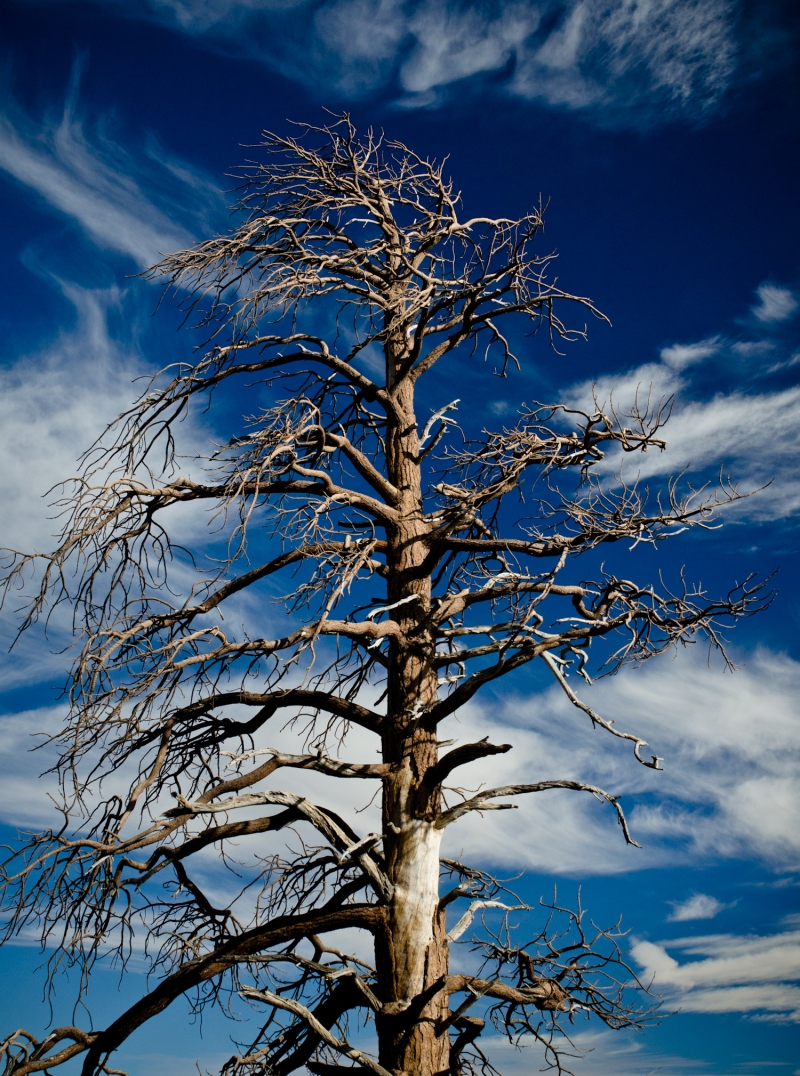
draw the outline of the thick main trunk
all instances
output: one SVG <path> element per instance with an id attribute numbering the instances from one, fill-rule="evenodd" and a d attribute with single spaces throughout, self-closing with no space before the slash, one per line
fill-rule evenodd
<path id="1" fill-rule="evenodd" d="M 395 397 L 404 417 L 387 437 L 387 467 L 390 479 L 400 493 L 400 524 L 388 535 L 389 603 L 403 602 L 393 614 L 403 629 L 406 643 L 393 642 L 390 654 L 387 731 L 383 743 L 383 759 L 393 767 L 384 782 L 383 819 L 388 875 L 394 887 L 385 936 L 378 940 L 377 962 L 380 994 L 392 1011 L 377 1020 L 381 1064 L 392 1072 L 420 1076 L 449 1073 L 450 1036 L 440 1028 L 448 1009 L 446 996 L 436 987 L 449 968 L 443 914 L 438 908 L 441 830 L 434 825 L 439 806 L 438 789 L 419 794 L 425 775 L 438 758 L 436 730 L 425 717 L 437 697 L 437 674 L 434 666 L 435 640 L 424 624 L 431 600 L 430 577 L 419 569 L 428 551 L 420 482 L 419 449 L 410 380 L 396 386 Z"/>

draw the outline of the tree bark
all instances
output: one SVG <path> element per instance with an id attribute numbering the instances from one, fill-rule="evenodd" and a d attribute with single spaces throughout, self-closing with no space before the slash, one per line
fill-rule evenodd
<path id="1" fill-rule="evenodd" d="M 387 433 L 387 468 L 389 479 L 399 492 L 399 523 L 387 534 L 389 603 L 404 602 L 391 612 L 403 631 L 401 640 L 392 640 L 386 728 L 382 743 L 383 761 L 392 767 L 384 782 L 383 827 L 388 876 L 393 886 L 385 934 L 376 938 L 376 960 L 381 1000 L 395 1010 L 378 1018 L 379 1062 L 392 1072 L 426 1076 L 449 1071 L 449 1035 L 436 1030 L 448 1011 L 447 995 L 433 986 L 447 974 L 448 962 L 444 912 L 438 911 L 441 831 L 435 824 L 440 804 L 440 788 L 427 789 L 423 784 L 425 776 L 438 760 L 436 726 L 426 715 L 436 702 L 435 638 L 423 626 L 431 604 L 431 575 L 418 571 L 429 551 L 418 458 L 420 449 L 414 410 L 413 384 L 408 377 L 400 378 L 393 393 L 399 416 Z M 397 370 L 407 359 L 405 344 L 391 339 L 387 343 L 387 368 Z"/>

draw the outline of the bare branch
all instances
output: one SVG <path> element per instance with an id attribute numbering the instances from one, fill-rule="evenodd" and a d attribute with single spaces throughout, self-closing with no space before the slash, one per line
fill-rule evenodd
<path id="1" fill-rule="evenodd" d="M 488 790 L 441 813 L 435 823 L 440 829 L 471 811 L 501 810 L 514 808 L 514 804 L 498 804 L 492 801 L 502 797 L 519 795 L 554 789 L 566 789 L 589 792 L 598 799 L 606 801 L 613 806 L 616 812 L 627 843 L 636 847 L 641 847 L 632 838 L 628 829 L 626 819 L 617 799 L 598 787 L 581 782 L 565 780 L 541 781 L 533 784 L 510 785 Z"/>
<path id="2" fill-rule="evenodd" d="M 588 714 L 592 721 L 593 726 L 598 725 L 616 737 L 634 742 L 634 755 L 640 763 L 647 767 L 659 770 L 663 768 L 658 764 L 663 760 L 659 757 L 652 754 L 650 762 L 640 756 L 640 749 L 648 746 L 647 741 L 632 734 L 619 731 L 613 727 L 613 722 L 606 721 L 595 711 L 577 697 L 568 684 L 563 674 L 550 654 L 545 652 L 541 655 L 567 696 L 574 705 Z"/>
<path id="3" fill-rule="evenodd" d="M 241 995 L 249 999 L 262 1001 L 275 1007 L 285 1009 L 302 1019 L 319 1039 L 342 1055 L 347 1057 L 380 1076 L 394 1076 L 367 1055 L 350 1045 L 346 1039 L 339 1039 L 318 1021 L 309 1009 L 293 999 L 281 997 L 269 991 L 248 989 L 243 991 Z"/>

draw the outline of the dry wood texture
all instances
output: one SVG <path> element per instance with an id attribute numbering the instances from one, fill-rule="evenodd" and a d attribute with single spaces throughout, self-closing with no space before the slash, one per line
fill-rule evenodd
<path id="1" fill-rule="evenodd" d="M 632 485 L 611 487 L 593 476 L 606 451 L 660 451 L 667 410 L 522 406 L 510 427 L 467 436 L 457 424 L 458 403 L 421 397 L 423 378 L 439 363 L 457 363 L 463 380 L 485 359 L 503 376 L 517 364 L 512 340 L 541 327 L 556 345 L 585 335 L 561 318 L 602 317 L 587 298 L 569 294 L 552 282 L 549 256 L 538 253 L 541 208 L 518 220 L 467 218 L 443 169 L 400 144 L 357 135 L 347 116 L 325 128 L 302 127 L 297 138 L 266 134 L 259 161 L 243 171 L 234 230 L 166 258 L 152 270 L 206 335 L 198 359 L 163 373 L 86 457 L 85 469 L 61 502 L 66 525 L 55 553 L 11 556 L 4 585 L 11 589 L 38 568 L 41 585 L 23 627 L 65 602 L 74 610 L 81 649 L 71 677 L 69 718 L 60 736 L 64 826 L 34 836 L 4 864 L 8 937 L 36 925 L 59 962 L 77 964 L 84 984 L 98 955 L 146 950 L 157 985 L 103 1031 L 61 1028 L 41 1040 L 20 1029 L 1 1044 L 6 1076 L 48 1071 L 82 1053 L 84 1076 L 103 1070 L 131 1032 L 184 994 L 198 1007 L 237 995 L 264 1016 L 259 1035 L 224 1067 L 228 1076 L 346 1071 L 433 1076 L 493 1071 L 479 1045 L 487 1019 L 514 1040 L 533 1035 L 556 1065 L 559 1041 L 577 1015 L 594 1014 L 612 1028 L 640 1023 L 617 931 L 590 928 L 582 912 L 544 905 L 546 922 L 523 934 L 524 907 L 482 870 L 440 856 L 443 831 L 468 812 L 509 808 L 520 795 L 570 788 L 608 802 L 631 840 L 618 799 L 593 785 L 558 778 L 460 793 L 448 788 L 460 766 L 510 749 L 484 740 L 445 749 L 440 724 L 484 687 L 537 660 L 597 727 L 630 742 L 640 764 L 659 768 L 644 741 L 586 707 L 566 679 L 569 670 L 588 679 L 593 644 L 609 670 L 703 636 L 721 647 L 720 628 L 753 611 L 763 599 L 751 580 L 716 601 L 687 585 L 674 592 L 609 573 L 581 582 L 574 559 L 603 543 L 657 544 L 688 528 L 708 526 L 718 505 L 738 496 L 731 488 L 708 495 L 670 485 L 658 500 Z M 299 769 L 371 784 L 381 799 L 381 831 L 365 834 L 336 807 L 274 786 L 279 772 Z M 205 460 L 176 457 L 173 438 L 190 405 L 208 406 L 219 430 L 242 399 L 251 416 Z M 460 938 L 480 953 L 479 974 L 452 973 L 449 949 Z M 379 762 L 344 759 L 349 727 L 374 740 Z M 209 514 L 209 536 L 190 526 L 192 555 L 176 544 L 189 505 Z M 210 854 L 240 878 L 241 893 L 208 880 Z M 369 944 L 349 955 L 329 935 L 345 929 L 362 931 Z M 264 746 L 291 719 L 297 733 L 294 753 Z M 378 1054 L 352 1040 L 362 1018 L 375 1022 Z M 515 524 L 508 498 L 525 490 L 524 521 Z M 264 600 L 285 592 L 284 610 Z"/>

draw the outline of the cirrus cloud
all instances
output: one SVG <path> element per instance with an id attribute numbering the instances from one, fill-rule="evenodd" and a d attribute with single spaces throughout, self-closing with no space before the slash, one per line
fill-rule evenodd
<path id="1" fill-rule="evenodd" d="M 735 0 L 521 0 L 503 5 L 481 0 L 461 4 L 451 0 L 325 0 L 312 6 L 309 0 L 151 0 L 133 7 L 116 0 L 96 0 L 132 16 L 164 23 L 224 49 L 243 49 L 263 62 L 328 94 L 332 92 L 355 98 L 381 91 L 405 107 L 434 107 L 448 100 L 450 87 L 469 79 L 491 74 L 493 84 L 507 95 L 556 107 L 590 112 L 601 122 L 649 123 L 661 116 L 682 112 L 695 116 L 715 106 L 735 80 L 739 52 L 751 36 L 739 28 L 741 12 Z"/>
<path id="2" fill-rule="evenodd" d="M 627 370 L 605 374 L 595 381 L 576 384 L 566 390 L 565 401 L 577 407 L 613 406 L 621 416 L 633 409 L 670 402 L 671 415 L 661 434 L 667 450 L 651 452 L 625 464 L 625 477 L 647 481 L 685 472 L 696 482 L 721 471 L 732 476 L 743 491 L 760 490 L 756 496 L 742 500 L 727 510 L 739 517 L 761 522 L 789 517 L 800 511 L 800 384 L 785 384 L 800 357 L 791 327 L 785 327 L 798 304 L 789 288 L 763 284 L 758 287 L 759 305 L 753 308 L 752 339 L 736 341 L 721 332 L 694 342 L 672 344 L 662 348 L 658 359 Z M 609 479 L 618 474 L 623 462 L 622 454 L 612 451 L 601 468 Z M 731 380 L 730 371 L 736 371 L 735 384 L 725 391 Z"/>
<path id="3" fill-rule="evenodd" d="M 506 694 L 491 707 L 474 704 L 450 720 L 447 733 L 465 742 L 490 733 L 491 742 L 511 742 L 515 748 L 506 755 L 462 768 L 459 783 L 470 789 L 558 778 L 590 782 L 622 797 L 633 833 L 643 848 L 626 846 L 609 810 L 586 794 L 552 791 L 518 798 L 512 825 L 502 811 L 482 818 L 468 816 L 448 829 L 446 840 L 451 856 L 464 847 L 501 869 L 529 869 L 562 875 L 613 874 L 673 864 L 707 864 L 730 858 L 757 860 L 774 869 L 796 869 L 800 864 L 800 757 L 796 700 L 800 687 L 800 663 L 763 649 L 752 655 L 744 668 L 732 674 L 708 668 L 705 655 L 692 650 L 586 685 L 577 693 L 618 728 L 645 737 L 653 752 L 663 757 L 663 773 L 639 766 L 617 740 L 591 728 L 557 687 L 531 696 Z"/>
<path id="4" fill-rule="evenodd" d="M 77 110 L 77 93 L 80 65 L 76 64 L 64 108 L 37 121 L 8 100 L 0 113 L 0 170 L 42 199 L 53 212 L 73 222 L 96 247 L 129 257 L 142 269 L 152 264 L 163 254 L 191 244 L 194 232 L 207 232 L 222 208 L 221 192 L 197 169 L 167 153 L 152 138 L 140 152 L 131 152 L 110 136 L 103 121 L 91 128 Z"/>
<path id="5" fill-rule="evenodd" d="M 678 1003 L 682 1011 L 705 1013 L 746 1012 L 773 1022 L 800 1023 L 800 932 L 788 930 L 777 934 L 740 936 L 726 934 L 679 939 L 658 943 L 640 941 L 632 946 L 632 955 L 643 970 L 643 980 L 652 981 L 656 990 L 666 990 L 668 1004 Z M 670 955 L 668 949 L 699 959 L 679 960 Z"/>

